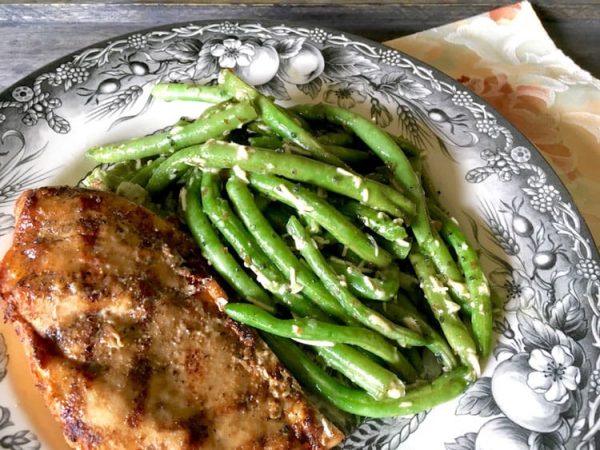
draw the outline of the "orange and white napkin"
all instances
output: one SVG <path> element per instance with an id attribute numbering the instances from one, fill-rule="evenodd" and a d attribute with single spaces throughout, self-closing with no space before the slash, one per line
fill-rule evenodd
<path id="1" fill-rule="evenodd" d="M 547 33 L 529 2 L 524 1 L 463 20 L 408 36 L 385 42 L 390 46 L 426 62 L 458 80 L 484 98 L 509 120 L 528 138 L 535 144 L 558 174 L 570 192 L 590 228 L 596 244 L 600 245 L 600 81 L 578 66 L 557 47 Z"/>

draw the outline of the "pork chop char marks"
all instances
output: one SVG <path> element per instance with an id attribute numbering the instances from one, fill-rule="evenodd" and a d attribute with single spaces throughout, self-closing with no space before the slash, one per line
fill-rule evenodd
<path id="1" fill-rule="evenodd" d="M 219 310 L 218 301 L 226 295 L 212 277 L 193 240 L 176 227 L 143 208 L 113 194 L 68 187 L 50 187 L 25 192 L 17 201 L 14 242 L 0 265 L 0 302 L 7 320 L 13 322 L 28 355 L 32 371 L 50 409 L 61 424 L 68 443 L 78 449 L 288 449 L 316 449 L 332 447 L 341 441 L 341 433 L 306 402 L 297 384 L 254 331 L 231 320 Z"/>

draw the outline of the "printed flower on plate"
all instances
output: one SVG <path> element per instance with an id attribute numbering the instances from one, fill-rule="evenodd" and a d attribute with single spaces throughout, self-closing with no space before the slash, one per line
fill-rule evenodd
<path id="1" fill-rule="evenodd" d="M 528 279 L 517 272 L 514 272 L 512 279 L 507 280 L 505 284 L 506 290 L 506 298 L 505 309 L 508 311 L 517 311 L 523 309 L 527 309 L 531 307 L 536 293 Z"/>
<path id="2" fill-rule="evenodd" d="M 366 97 L 361 86 L 357 84 L 353 84 L 346 82 L 342 82 L 331 86 L 326 92 L 324 98 L 325 102 L 330 103 L 336 103 L 340 108 L 351 109 L 358 103 L 363 103 L 366 99 Z"/>
<path id="3" fill-rule="evenodd" d="M 223 68 L 234 68 L 239 66 L 244 67 L 250 64 L 255 53 L 253 46 L 238 39 L 226 39 L 221 43 L 214 44 L 210 49 L 211 55 L 218 58 L 219 65 Z"/>
<path id="4" fill-rule="evenodd" d="M 550 402 L 561 404 L 566 402 L 569 397 L 569 391 L 575 391 L 581 378 L 580 369 L 573 365 L 575 359 L 569 349 L 561 345 L 555 345 L 550 352 L 540 349 L 534 349 L 531 353 L 529 360 L 529 366 L 534 370 L 528 375 L 527 382 L 528 386 L 538 393 L 543 393 L 546 400 Z"/>

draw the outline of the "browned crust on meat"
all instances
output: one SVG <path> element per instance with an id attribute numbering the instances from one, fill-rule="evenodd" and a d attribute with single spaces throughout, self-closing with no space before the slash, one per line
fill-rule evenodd
<path id="1" fill-rule="evenodd" d="M 254 331 L 227 318 L 217 307 L 216 299 L 227 296 L 211 276 L 194 242 L 183 232 L 143 208 L 112 194 L 68 187 L 50 187 L 25 192 L 17 202 L 14 242 L 0 265 L 0 305 L 6 320 L 13 323 L 29 357 L 32 372 L 54 417 L 61 423 L 66 440 L 77 449 L 172 449 L 229 448 L 250 449 L 327 449 L 339 443 L 343 435 L 306 402 L 298 385 Z"/>

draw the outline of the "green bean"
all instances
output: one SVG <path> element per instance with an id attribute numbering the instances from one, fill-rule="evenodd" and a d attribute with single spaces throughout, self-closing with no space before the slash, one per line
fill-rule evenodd
<path id="1" fill-rule="evenodd" d="M 234 176 L 229 179 L 226 185 L 226 190 L 233 205 L 243 223 L 265 253 L 270 257 L 277 267 L 292 284 L 298 284 L 302 286 L 302 294 L 309 298 L 324 311 L 346 323 L 356 324 L 352 317 L 343 310 L 336 300 L 320 282 L 316 276 L 302 264 L 279 235 L 275 231 L 255 204 L 252 194 L 242 180 Z"/>
<path id="2" fill-rule="evenodd" d="M 145 187 L 152 174 L 157 167 L 167 158 L 163 156 L 159 156 L 153 160 L 148 162 L 139 170 L 138 170 L 130 180 L 131 182 L 139 185 Z"/>
<path id="3" fill-rule="evenodd" d="M 402 272 L 399 274 L 400 284 L 400 288 L 409 293 L 415 290 L 419 290 L 419 282 L 417 278 L 407 273 Z"/>
<path id="4" fill-rule="evenodd" d="M 408 257 L 419 279 L 426 298 L 433 313 L 440 325 L 448 343 L 465 365 L 472 368 L 476 374 L 480 375 L 480 368 L 475 344 L 467 328 L 458 316 L 459 306 L 450 299 L 446 288 L 440 280 L 433 264 L 414 247 Z"/>
<path id="5" fill-rule="evenodd" d="M 283 141 L 281 149 L 277 149 L 278 153 L 284 153 L 298 155 L 313 159 L 311 153 L 301 147 L 293 143 L 287 141 Z"/>
<path id="6" fill-rule="evenodd" d="M 188 121 L 187 124 L 192 123 L 198 121 L 204 120 L 208 120 L 212 117 L 217 113 L 224 111 L 229 108 L 238 103 L 232 99 L 232 100 L 225 101 L 220 103 L 213 104 L 202 111 L 202 112 L 197 119 Z"/>
<path id="7" fill-rule="evenodd" d="M 176 83 L 161 83 L 154 86 L 152 90 L 151 95 L 156 98 L 167 101 L 179 100 L 182 101 L 198 101 L 212 103 L 219 103 L 233 98 L 221 86 L 199 85 Z"/>
<path id="8" fill-rule="evenodd" d="M 421 384 L 408 388 L 405 396 L 399 399 L 374 400 L 368 394 L 363 391 L 346 386 L 328 374 L 313 361 L 297 346 L 288 340 L 263 333 L 263 338 L 278 357 L 304 388 L 321 395 L 343 411 L 362 416 L 376 418 L 400 416 L 418 413 L 451 399 L 461 394 L 473 380 L 470 371 L 464 367 L 460 367 L 442 375 L 430 384 Z"/>
<path id="9" fill-rule="evenodd" d="M 420 200 L 423 196 L 419 181 L 410 167 L 408 159 L 390 135 L 375 125 L 369 120 L 351 111 L 325 104 L 316 105 L 298 105 L 291 109 L 303 116 L 311 119 L 326 120 L 339 124 L 350 129 L 373 151 L 381 158 L 392 171 L 403 187 L 415 200 Z"/>
<path id="10" fill-rule="evenodd" d="M 301 214 L 312 218 L 328 231 L 341 243 L 349 248 L 363 259 L 380 267 L 385 267 L 391 263 L 391 256 L 384 250 L 379 248 L 372 237 L 371 239 L 331 205 L 314 193 L 307 189 L 271 175 L 263 175 L 252 173 L 249 177 L 250 185 L 263 194 L 297 209 Z"/>
<path id="11" fill-rule="evenodd" d="M 346 163 L 354 164 L 363 162 L 369 159 L 370 155 L 364 151 L 340 146 L 328 145 L 324 145 L 324 148 L 328 150 L 332 154 L 336 156 Z M 287 152 L 304 156 L 312 157 L 312 154 L 308 151 L 297 145 L 289 142 L 282 142 L 282 146 Z M 260 145 L 250 142 L 252 146 L 260 147 Z M 270 146 L 265 148 L 271 148 Z"/>
<path id="12" fill-rule="evenodd" d="M 283 234 L 287 233 L 286 229 L 286 225 L 289 218 L 295 212 L 293 209 L 279 203 L 274 202 L 268 207 L 262 211 L 264 215 L 273 227 L 279 234 Z"/>
<path id="13" fill-rule="evenodd" d="M 423 165 L 423 160 L 419 157 L 415 157 L 409 156 L 407 157 L 412 168 L 415 173 L 419 179 L 422 179 Z"/>
<path id="14" fill-rule="evenodd" d="M 264 210 L 264 215 L 277 231 L 282 234 L 287 233 L 286 226 L 289 217 L 295 213 L 293 209 L 279 203 L 275 203 L 273 206 Z M 307 227 L 312 234 L 318 235 L 323 234 L 323 231 L 319 224 L 313 220 L 304 216 L 299 216 L 299 218 Z"/>
<path id="15" fill-rule="evenodd" d="M 370 157 L 369 153 L 365 152 L 365 151 L 347 147 L 335 145 L 325 145 L 324 147 L 332 154 L 336 156 L 341 160 L 345 162 L 350 164 L 354 164 L 363 162 L 367 161 Z"/>
<path id="16" fill-rule="evenodd" d="M 258 195 L 254 197 L 255 202 L 257 206 L 261 212 L 266 210 L 273 202 L 270 198 L 260 195 Z"/>
<path id="17" fill-rule="evenodd" d="M 374 168 L 371 172 L 366 175 L 368 179 L 369 178 L 377 181 L 381 183 L 387 183 L 391 185 L 397 184 L 393 178 L 393 176 L 389 170 L 386 166 L 379 166 Z"/>
<path id="18" fill-rule="evenodd" d="M 267 125 L 280 137 L 288 140 L 311 152 L 314 158 L 341 167 L 345 167 L 345 164 L 338 158 L 330 153 L 301 125 L 297 123 L 291 115 L 268 98 L 262 95 L 255 89 L 236 76 L 233 71 L 225 69 L 220 72 L 219 81 L 227 92 L 240 101 L 252 101 L 259 112 L 261 121 Z"/>
<path id="19" fill-rule="evenodd" d="M 149 192 L 157 192 L 165 188 L 176 176 L 181 167 L 193 165 L 203 168 L 231 168 L 235 170 L 275 174 L 294 180 L 312 184 L 342 195 L 359 200 L 375 209 L 382 210 L 397 216 L 411 216 L 414 211 L 413 204 L 398 192 L 388 186 L 350 173 L 342 169 L 301 156 L 258 149 L 233 143 L 211 140 L 202 145 L 189 147 L 176 153 L 167 159 L 155 172 L 148 184 Z"/>
<path id="20" fill-rule="evenodd" d="M 286 233 L 285 226 L 290 215 L 295 213 L 294 209 L 274 201 L 270 198 L 259 194 L 260 195 L 255 196 L 255 200 L 260 209 L 275 228 L 282 233 Z M 311 218 L 306 216 L 300 216 L 300 218 L 307 226 L 312 233 L 317 234 L 322 232 L 321 228 L 319 224 Z M 263 209 L 259 202 L 260 198 L 266 200 L 267 203 Z"/>
<path id="21" fill-rule="evenodd" d="M 410 141 L 404 137 L 390 134 L 391 137 L 396 143 L 403 151 L 407 155 L 411 157 L 419 157 L 423 155 L 423 151 Z"/>
<path id="22" fill-rule="evenodd" d="M 247 274 L 230 253 L 226 251 L 216 232 L 212 227 L 208 218 L 203 211 L 200 198 L 201 184 L 201 175 L 197 173 L 189 179 L 183 198 L 183 209 L 186 221 L 192 235 L 198 244 L 204 256 L 229 285 L 243 298 L 256 305 L 270 311 L 274 311 L 274 303 L 268 294 Z"/>
<path id="23" fill-rule="evenodd" d="M 444 278 L 452 292 L 453 296 L 461 305 L 470 303 L 465 293 L 464 279 L 450 252 L 437 232 L 431 228 L 430 221 L 422 187 L 419 179 L 412 168 L 408 159 L 396 142 L 389 134 L 375 125 L 369 120 L 353 112 L 329 105 L 321 104 L 317 105 L 304 105 L 292 108 L 302 116 L 312 119 L 325 119 L 344 126 L 350 129 L 381 158 L 392 171 L 395 178 L 411 200 L 415 203 L 417 211 L 415 218 L 411 225 L 412 230 L 421 249 L 433 262 Z"/>
<path id="24" fill-rule="evenodd" d="M 491 350 L 492 342 L 492 308 L 489 285 L 480 264 L 477 252 L 468 242 L 465 235 L 457 224 L 435 204 L 430 203 L 429 207 L 434 217 L 442 222 L 441 235 L 452 247 L 456 253 L 458 262 L 464 273 L 471 300 L 471 327 L 480 352 L 484 356 L 488 356 Z"/>
<path id="25" fill-rule="evenodd" d="M 416 371 L 419 374 L 423 373 L 424 369 L 424 364 L 423 359 L 420 352 L 420 349 L 416 347 L 412 347 L 403 350 L 403 352 L 406 356 L 407 360 Z"/>
<path id="26" fill-rule="evenodd" d="M 399 352 L 399 360 L 392 362 L 384 361 L 387 366 L 402 377 L 402 379 L 408 383 L 412 383 L 416 381 L 419 376 L 419 372 L 408 358 L 401 352 Z M 410 347 L 412 348 L 402 349 L 405 351 L 414 348 Z"/>
<path id="27" fill-rule="evenodd" d="M 351 293 L 340 281 L 337 274 L 327 262 L 308 233 L 297 219 L 293 216 L 288 221 L 287 230 L 294 240 L 296 247 L 312 270 L 321 280 L 327 289 L 333 294 L 340 304 L 355 320 L 389 338 L 396 341 L 402 346 L 423 346 L 428 342 L 418 333 L 393 323 L 383 316 L 372 309 L 367 307 L 355 297 Z"/>
<path id="28" fill-rule="evenodd" d="M 318 346 L 314 347 L 317 354 L 322 358 L 326 365 L 337 371 L 362 388 L 372 397 L 378 400 L 388 398 L 398 399 L 405 395 L 405 387 L 395 374 L 379 365 L 367 356 L 352 347 L 342 344 L 336 344 L 331 347 L 327 346 Z"/>
<path id="29" fill-rule="evenodd" d="M 457 366 L 457 360 L 452 350 L 444 339 L 427 321 L 408 300 L 402 298 L 402 295 L 399 294 L 396 300 L 389 302 L 381 303 L 371 302 L 369 305 L 383 314 L 392 321 L 401 324 L 429 338 L 429 342 L 427 348 L 441 361 L 448 370 L 452 369 Z"/>
<path id="30" fill-rule="evenodd" d="M 148 157 L 171 152 L 192 145 L 202 143 L 212 138 L 220 137 L 243 124 L 253 120 L 257 117 L 255 110 L 247 103 L 232 104 L 231 106 L 223 110 L 214 112 L 207 120 L 201 118 L 188 125 L 174 127 L 167 131 L 148 136 L 89 149 L 86 155 L 99 162 L 114 162 Z"/>
<path id="31" fill-rule="evenodd" d="M 201 183 L 201 192 L 202 204 L 204 211 L 213 224 L 239 256 L 245 266 L 249 268 L 255 275 L 257 280 L 262 287 L 269 291 L 293 312 L 302 316 L 310 316 L 322 319 L 328 318 L 316 305 L 302 296 L 290 290 L 294 289 L 273 264 L 244 226 L 240 219 L 236 216 L 226 200 L 221 197 L 219 191 L 219 174 L 203 173 Z"/>
<path id="32" fill-rule="evenodd" d="M 220 73 L 218 87 L 171 84 L 156 85 L 153 95 L 164 100 L 192 100 L 215 103 L 192 123 L 177 123 L 172 129 L 139 139 L 89 149 L 88 155 L 100 162 L 128 161 L 123 167 L 132 168 L 117 188 L 137 187 L 145 196 L 161 191 L 172 182 L 186 183 L 179 196 L 185 219 L 207 260 L 239 296 L 257 305 L 224 303 L 227 314 L 269 333 L 264 338 L 303 385 L 319 393 L 346 412 L 377 417 L 413 413 L 443 401 L 461 392 L 480 370 L 477 349 L 485 356 L 491 349 L 491 307 L 489 288 L 476 254 L 457 224 L 434 205 L 428 208 L 419 149 L 409 142 L 388 134 L 357 114 L 329 105 L 304 106 L 286 110 L 244 82 L 228 69 Z M 393 370 L 410 383 L 418 377 L 414 367 L 422 365 L 421 356 L 431 358 L 430 350 L 443 364 L 447 372 L 429 385 L 404 386 Z M 364 390 L 353 388 L 329 375 L 300 349 L 281 335 L 309 345 L 321 361 Z M 346 163 L 372 170 L 376 165 L 378 156 L 387 168 L 380 181 L 355 173 Z M 314 240 L 326 238 L 334 245 L 323 248 L 338 255 L 341 244 L 352 263 L 332 257 L 328 262 Z M 219 169 L 232 170 L 226 188 L 235 212 L 221 193 Z M 273 315 L 278 307 L 273 299 L 289 308 L 294 319 L 280 319 Z M 459 315 L 460 308 L 469 313 L 475 341 Z M 405 298 L 404 292 L 428 307 L 420 312 Z M 313 120 L 325 120 L 345 127 L 343 132 Z M 269 203 L 259 206 L 250 189 Z M 400 271 L 411 265 L 418 279 Z M 232 132 L 229 143 L 214 139 Z M 321 195 L 325 189 L 345 198 L 336 203 L 337 195 Z M 409 350 L 409 359 L 390 340 Z M 430 213 L 443 227 L 431 226 Z M 166 194 L 176 201 L 176 190 L 170 189 Z M 354 142 L 369 150 L 350 148 Z M 283 235 L 277 235 L 269 219 Z M 248 141 L 252 147 L 235 143 Z M 288 180 L 310 184 L 306 187 Z M 312 127 L 322 134 L 312 135 Z M 232 249 L 230 254 L 221 239 Z"/>
<path id="33" fill-rule="evenodd" d="M 329 145 L 342 146 L 351 145 L 353 142 L 353 137 L 349 134 L 345 132 L 341 131 L 339 132 L 335 132 L 325 133 L 317 136 L 317 140 L 321 143 L 325 145 Z"/>
<path id="34" fill-rule="evenodd" d="M 104 167 L 100 166 L 96 167 L 85 176 L 79 183 L 79 185 L 88 188 L 105 191 L 113 191 L 118 187 L 121 182 L 129 180 L 136 173 L 136 161 L 126 161 L 115 164 L 110 167 Z"/>
<path id="35" fill-rule="evenodd" d="M 250 132 L 258 135 L 265 136 L 274 137 L 280 139 L 274 132 L 271 128 L 270 128 L 263 122 L 258 119 L 252 122 L 251 122 L 246 125 L 246 129 Z"/>
<path id="36" fill-rule="evenodd" d="M 403 222 L 401 218 L 391 218 L 384 213 L 380 211 L 375 210 L 356 201 L 349 200 L 345 200 L 341 202 L 333 202 L 339 207 L 340 211 L 352 217 L 356 217 L 367 227 L 371 229 L 384 238 L 401 246 L 410 248 L 410 244 L 407 242 L 408 234 L 402 224 Z"/>
<path id="37" fill-rule="evenodd" d="M 182 176 L 191 166 L 184 161 L 178 161 L 179 155 L 183 150 L 172 155 L 163 161 L 154 170 L 146 185 L 146 188 L 150 194 L 156 194 L 162 191 Z"/>
<path id="38" fill-rule="evenodd" d="M 299 217 L 303 224 L 304 223 L 311 234 L 317 234 L 321 233 L 322 230 L 320 225 L 318 221 L 317 221 L 312 217 L 308 215 L 306 215 L 300 214 Z"/>
<path id="39" fill-rule="evenodd" d="M 167 157 L 166 155 L 161 155 L 160 157 L 156 158 L 150 163 L 139 171 L 132 179 L 131 181 L 137 184 L 144 186 L 147 184 L 154 171 Z M 207 120 L 219 112 L 221 112 L 233 105 L 230 101 L 217 104 L 213 105 L 204 110 L 199 117 L 195 121 L 200 122 L 200 121 Z M 182 118 L 174 124 L 171 130 L 180 129 L 185 126 L 192 124 L 194 120 L 190 120 Z"/>
<path id="40" fill-rule="evenodd" d="M 355 295 L 362 298 L 381 301 L 387 301 L 392 299 L 396 294 L 400 285 L 400 281 L 398 277 L 399 269 L 397 265 L 391 264 L 379 271 L 380 278 L 370 277 L 362 273 L 359 268 L 348 262 L 335 257 L 330 257 L 329 262 L 338 275 L 344 276 L 347 282 L 349 290 Z"/>
<path id="41" fill-rule="evenodd" d="M 256 147 L 268 149 L 276 149 L 280 148 L 283 144 L 282 140 L 274 136 L 257 136 L 255 137 L 251 137 L 247 140 L 251 146 Z"/>
<path id="42" fill-rule="evenodd" d="M 417 306 L 427 301 L 424 298 L 422 290 L 421 290 L 419 281 L 416 277 L 411 274 L 401 271 L 399 275 L 400 285 L 400 290 L 399 294 L 401 293 L 409 299 L 412 304 Z"/>
<path id="43" fill-rule="evenodd" d="M 343 247 L 340 253 L 340 257 L 345 260 L 357 266 L 357 267 L 361 267 L 364 272 L 365 262 L 360 256 L 359 256 L 351 250 L 346 247 Z"/>
<path id="44" fill-rule="evenodd" d="M 383 238 L 375 238 L 379 246 L 395 257 L 400 260 L 406 259 L 411 250 L 412 244 L 412 239 L 408 238 L 402 243 L 389 241 Z"/>
<path id="45" fill-rule="evenodd" d="M 302 117 L 294 112 L 288 109 L 278 105 L 274 105 L 287 116 L 291 117 L 295 123 L 305 130 L 309 132 L 311 131 L 311 127 L 309 123 Z M 267 97 L 265 97 L 269 100 L 271 100 L 271 98 Z"/>
<path id="46" fill-rule="evenodd" d="M 366 328 L 346 326 L 319 321 L 312 318 L 300 318 L 285 320 L 276 318 L 262 309 L 250 304 L 231 303 L 226 306 L 225 311 L 229 316 L 237 321 L 266 332 L 280 336 L 299 340 L 304 343 L 318 345 L 323 342 L 340 343 L 356 346 L 376 355 L 395 368 L 400 367 L 401 373 L 408 381 L 415 380 L 416 372 L 395 346 L 378 333 Z"/>

